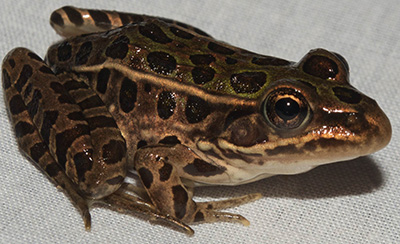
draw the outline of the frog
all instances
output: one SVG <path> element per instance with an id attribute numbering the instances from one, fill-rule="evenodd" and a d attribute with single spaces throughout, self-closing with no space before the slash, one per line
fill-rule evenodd
<path id="1" fill-rule="evenodd" d="M 8 53 L 2 63 L 2 81 L 8 113 L 21 151 L 59 188 L 63 190 L 82 215 L 87 231 L 91 228 L 90 207 L 100 205 L 124 213 L 138 213 L 171 225 L 190 235 L 194 233 L 190 225 L 194 223 L 225 221 L 249 225 L 249 221 L 241 215 L 222 211 L 226 209 L 260 199 L 260 192 L 219 201 L 197 202 L 193 201 L 194 187 L 206 185 L 219 185 L 232 186 L 245 184 L 276 175 L 290 175 L 304 173 L 318 166 L 356 158 L 376 152 L 388 144 L 392 133 L 389 119 L 373 99 L 362 93 L 350 84 L 348 63 L 340 54 L 320 48 L 311 50 L 297 62 L 251 52 L 217 40 L 198 28 L 171 19 L 114 11 L 87 9 L 65 6 L 51 13 L 50 24 L 63 39 L 49 47 L 45 60 L 26 48 L 15 48 Z M 138 185 L 126 182 L 126 178 L 133 173 L 137 177 Z"/>

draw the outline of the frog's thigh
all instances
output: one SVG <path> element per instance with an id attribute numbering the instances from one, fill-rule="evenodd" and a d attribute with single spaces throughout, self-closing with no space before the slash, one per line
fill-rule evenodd
<path id="1" fill-rule="evenodd" d="M 26 49 L 19 48 L 10 52 L 5 58 L 3 62 L 2 73 L 3 86 L 10 117 L 13 125 L 19 146 L 34 163 L 38 165 L 55 184 L 65 192 L 80 211 L 83 217 L 86 229 L 90 229 L 91 224 L 88 206 L 86 201 L 78 192 L 77 188 L 66 175 L 63 170 L 52 156 L 47 145 L 43 140 L 37 128 L 34 124 L 26 106 L 23 101 L 21 93 L 24 79 L 26 83 L 33 72 L 32 66 L 34 69 L 38 64 L 43 65 L 37 72 L 41 73 L 43 72 L 47 77 L 51 71 L 40 61 L 38 56 Z"/>
<path id="2" fill-rule="evenodd" d="M 251 194 L 236 198 L 221 201 L 196 203 L 192 200 L 192 192 L 185 187 L 182 182 L 179 174 L 177 168 L 185 166 L 194 161 L 198 156 L 185 150 L 185 152 L 180 152 L 177 147 L 161 146 L 157 146 L 141 148 L 136 154 L 135 159 L 135 167 L 148 194 L 153 203 L 160 212 L 166 215 L 170 215 L 186 223 L 199 222 L 213 222 L 218 221 L 239 222 L 247 226 L 249 223 L 245 218 L 239 215 L 217 211 L 215 210 L 235 206 L 249 202 L 260 198 L 260 194 Z M 179 161 L 175 156 L 185 154 Z M 210 167 L 216 167 L 211 164 Z"/>

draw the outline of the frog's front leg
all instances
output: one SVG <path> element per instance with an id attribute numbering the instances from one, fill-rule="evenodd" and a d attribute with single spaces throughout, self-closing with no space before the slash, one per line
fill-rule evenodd
<path id="1" fill-rule="evenodd" d="M 201 160 L 197 155 L 181 144 L 172 146 L 166 145 L 149 146 L 139 149 L 135 157 L 135 167 L 148 194 L 152 202 L 161 213 L 168 216 L 172 216 L 187 224 L 195 222 L 214 222 L 219 221 L 234 222 L 238 222 L 244 225 L 249 225 L 249 221 L 240 215 L 217 211 L 217 210 L 231 207 L 243 204 L 260 198 L 261 194 L 251 194 L 236 198 L 220 201 L 196 203 L 192 199 L 192 191 L 187 188 L 181 181 L 181 177 L 185 177 L 182 168 L 197 160 Z M 210 163 L 208 167 L 217 169 L 218 167 Z M 205 164 L 208 162 L 201 161 Z"/>

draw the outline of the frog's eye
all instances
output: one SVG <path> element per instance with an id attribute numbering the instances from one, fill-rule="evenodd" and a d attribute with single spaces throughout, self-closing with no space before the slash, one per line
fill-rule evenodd
<path id="1" fill-rule="evenodd" d="M 293 89 L 289 88 L 280 88 L 270 93 L 270 94 L 265 100 L 262 107 L 265 118 L 276 127 L 282 129 L 293 129 L 298 127 L 302 125 L 310 111 L 308 104 L 305 99 L 303 95 L 299 92 Z"/>

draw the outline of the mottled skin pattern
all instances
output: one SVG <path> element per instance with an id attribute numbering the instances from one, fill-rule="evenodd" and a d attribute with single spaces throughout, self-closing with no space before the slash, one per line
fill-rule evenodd
<path id="1" fill-rule="evenodd" d="M 192 199 L 192 186 L 205 184 L 238 185 L 274 175 L 303 173 L 319 165 L 357 157 L 377 151 L 389 142 L 391 135 L 390 122 L 375 101 L 359 92 L 349 84 L 349 67 L 341 55 L 321 49 L 312 50 L 297 63 L 257 54 L 219 42 L 197 28 L 173 20 L 109 11 L 89 10 L 64 7 L 52 13 L 51 24 L 59 34 L 67 38 L 49 48 L 45 63 L 35 54 L 23 48 L 13 49 L 3 61 L 3 86 L 9 111 L 20 147 L 59 186 L 69 195 L 83 215 L 86 227 L 90 228 L 89 204 L 93 201 L 123 212 L 136 211 L 164 220 L 183 228 L 189 234 L 194 233 L 187 224 L 194 222 L 230 221 L 249 225 L 243 216 L 217 211 L 221 209 L 242 204 L 259 198 L 260 194 L 251 194 L 226 201 L 195 203 Z M 141 179 L 145 192 L 123 182 L 128 170 L 135 170 Z M 136 192 L 138 197 L 128 194 L 131 190 Z"/>

